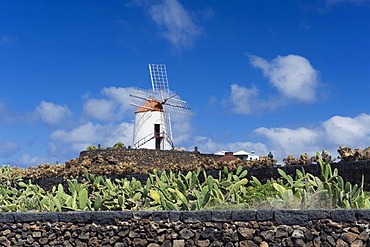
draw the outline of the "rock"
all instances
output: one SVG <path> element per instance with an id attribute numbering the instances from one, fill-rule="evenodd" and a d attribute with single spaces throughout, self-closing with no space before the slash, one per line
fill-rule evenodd
<path id="1" fill-rule="evenodd" d="M 252 241 L 250 240 L 243 240 L 245 241 L 241 241 L 239 245 L 241 247 L 257 247 L 259 246 Z"/>
<path id="2" fill-rule="evenodd" d="M 308 241 L 312 241 L 314 237 L 313 233 L 310 231 L 306 231 L 304 234 L 306 240 Z"/>
<path id="3" fill-rule="evenodd" d="M 132 230 L 130 230 L 129 233 L 129 237 L 132 238 L 139 238 L 140 236 L 140 234 Z"/>
<path id="4" fill-rule="evenodd" d="M 75 244 L 77 245 L 75 246 L 83 247 L 87 247 L 87 243 L 83 242 L 79 240 L 76 240 Z"/>
<path id="5" fill-rule="evenodd" d="M 64 234 L 64 240 L 69 240 L 70 239 L 72 234 L 71 233 L 70 231 L 66 231 Z"/>
<path id="6" fill-rule="evenodd" d="M 184 239 L 189 239 L 193 237 L 194 235 L 194 233 L 190 230 L 186 228 L 182 229 L 179 233 L 181 238 Z"/>
<path id="7" fill-rule="evenodd" d="M 264 231 L 259 234 L 263 237 L 264 240 L 270 241 L 274 239 L 275 235 L 275 233 L 271 230 L 267 230 L 269 231 Z"/>
<path id="8" fill-rule="evenodd" d="M 212 247 L 224 247 L 223 243 L 219 241 L 215 241 L 209 246 Z"/>
<path id="9" fill-rule="evenodd" d="M 32 237 L 35 238 L 41 238 L 42 234 L 41 232 L 37 231 L 36 232 L 32 232 Z"/>
<path id="10" fill-rule="evenodd" d="M 231 242 L 229 242 L 225 244 L 224 247 L 234 247 L 235 245 Z"/>
<path id="11" fill-rule="evenodd" d="M 129 246 L 127 244 L 120 242 L 116 243 L 115 243 L 114 247 L 124 247 Z"/>
<path id="12" fill-rule="evenodd" d="M 178 234 L 175 232 L 170 232 L 172 233 L 165 234 L 167 240 L 168 239 L 177 239 L 178 238 Z"/>
<path id="13" fill-rule="evenodd" d="M 172 244 L 170 240 L 165 240 L 161 247 L 172 247 Z"/>
<path id="14" fill-rule="evenodd" d="M 354 247 L 360 247 L 364 246 L 363 242 L 360 240 L 356 240 L 349 246 Z"/>
<path id="15" fill-rule="evenodd" d="M 127 236 L 130 231 L 131 230 L 123 230 L 118 232 L 118 236 L 122 237 L 122 238 Z"/>
<path id="16" fill-rule="evenodd" d="M 244 239 L 252 239 L 255 231 L 254 229 L 242 227 L 239 227 L 237 231 Z"/>
<path id="17" fill-rule="evenodd" d="M 283 241 L 283 246 L 292 247 L 294 247 L 294 244 L 291 238 L 289 236 L 288 238 L 284 238 Z"/>
<path id="18" fill-rule="evenodd" d="M 238 241 L 238 235 L 236 231 L 235 231 L 230 228 L 231 229 L 227 229 L 223 232 L 221 240 L 224 242 L 234 242 Z"/>
<path id="19" fill-rule="evenodd" d="M 339 247 L 349 247 L 349 246 L 345 241 L 340 238 L 339 238 L 336 243 L 336 246 Z"/>
<path id="20" fill-rule="evenodd" d="M 99 241 L 97 237 L 93 237 L 91 238 L 90 238 L 88 242 L 88 246 L 96 246 L 96 247 L 100 246 Z"/>
<path id="21" fill-rule="evenodd" d="M 335 246 L 336 243 L 334 238 L 333 237 L 329 235 L 326 239 L 326 240 L 331 246 Z"/>
<path id="22" fill-rule="evenodd" d="M 220 238 L 220 232 L 219 232 L 215 229 L 211 228 L 207 228 L 201 232 L 200 235 L 200 239 L 210 239 L 208 240 L 214 241 Z"/>
<path id="23" fill-rule="evenodd" d="M 11 230 L 7 229 L 8 230 L 4 230 L 2 233 L 3 236 L 5 236 L 11 233 Z"/>
<path id="24" fill-rule="evenodd" d="M 27 238 L 27 243 L 31 244 L 34 243 L 34 239 L 33 239 L 32 235 L 28 235 Z"/>
<path id="25" fill-rule="evenodd" d="M 78 235 L 78 239 L 83 240 L 88 240 L 90 238 L 89 233 L 90 232 L 82 232 Z"/>
<path id="26" fill-rule="evenodd" d="M 198 240 L 196 244 L 197 246 L 202 247 L 206 247 L 210 245 L 210 240 L 206 239 L 208 240 Z"/>
<path id="27" fill-rule="evenodd" d="M 112 236 L 109 241 L 109 242 L 111 245 L 117 242 L 120 238 L 119 236 Z"/>
<path id="28" fill-rule="evenodd" d="M 148 246 L 147 245 L 147 241 L 144 239 L 139 238 L 135 238 L 133 241 L 133 246 L 142 247 Z"/>
<path id="29" fill-rule="evenodd" d="M 343 233 L 341 236 L 341 239 L 345 241 L 346 243 L 350 244 L 355 241 L 358 236 L 358 234 L 353 233 L 349 232 L 345 232 L 347 233 Z"/>
<path id="30" fill-rule="evenodd" d="M 151 243 L 146 246 L 148 247 L 160 247 L 160 245 L 155 243 Z"/>
<path id="31" fill-rule="evenodd" d="M 172 247 L 185 247 L 185 240 L 173 240 L 173 244 Z"/>
<path id="32" fill-rule="evenodd" d="M 269 245 L 265 242 L 264 241 L 260 243 L 260 247 L 269 247 Z"/>
<path id="33" fill-rule="evenodd" d="M 73 247 L 73 245 L 68 241 L 64 241 L 63 244 L 64 247 Z"/>
<path id="34" fill-rule="evenodd" d="M 160 235 L 155 238 L 156 240 L 156 242 L 163 243 L 165 240 L 166 235 L 165 234 L 161 234 L 163 235 Z"/>
<path id="35" fill-rule="evenodd" d="M 304 237 L 304 233 L 300 230 L 294 230 L 291 237 L 297 239 L 303 239 Z"/>
<path id="36" fill-rule="evenodd" d="M 195 240 L 189 239 L 185 241 L 185 247 L 191 247 L 195 246 L 194 241 Z"/>
<path id="37" fill-rule="evenodd" d="M 11 242 L 4 236 L 1 236 L 0 239 L 0 244 L 4 246 L 11 246 Z"/>
<path id="38" fill-rule="evenodd" d="M 369 239 L 369 234 L 366 230 L 362 232 L 358 235 L 357 239 L 358 238 L 359 240 L 366 241 Z"/>
<path id="39" fill-rule="evenodd" d="M 294 247 L 306 247 L 306 245 L 303 239 L 292 239 L 294 244 Z"/>
<path id="40" fill-rule="evenodd" d="M 258 244 L 262 243 L 263 241 L 261 237 L 257 236 L 256 236 L 254 237 L 253 238 L 253 242 L 257 243 Z"/>
<path id="41" fill-rule="evenodd" d="M 279 238 L 286 237 L 288 236 L 288 232 L 286 228 L 287 227 L 282 226 L 278 226 L 280 227 L 277 227 L 275 234 L 276 237 Z"/>
<path id="42" fill-rule="evenodd" d="M 49 241 L 49 239 L 47 238 L 41 238 L 37 241 L 42 245 L 46 245 Z"/>
<path id="43" fill-rule="evenodd" d="M 313 243 L 315 247 L 320 247 L 321 245 L 321 241 L 319 237 L 316 237 L 313 242 Z"/>

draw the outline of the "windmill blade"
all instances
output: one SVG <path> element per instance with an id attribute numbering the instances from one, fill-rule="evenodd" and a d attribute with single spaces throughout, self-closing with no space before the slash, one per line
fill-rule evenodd
<path id="1" fill-rule="evenodd" d="M 170 92 L 169 88 L 167 72 L 165 64 L 149 64 L 149 68 L 152 85 L 152 88 L 154 92 L 161 92 L 168 93 Z"/>
<path id="2" fill-rule="evenodd" d="M 147 97 L 143 97 L 131 94 L 128 96 L 132 97 L 143 100 L 147 100 L 148 98 Z M 150 97 L 149 96 L 149 98 L 150 98 Z"/>
<path id="3" fill-rule="evenodd" d="M 169 100 L 164 104 L 163 105 L 165 109 L 166 112 L 173 112 L 185 114 L 191 114 L 190 108 L 187 103 L 188 102 L 180 100 L 174 101 L 172 99 L 170 100 Z"/>
<path id="4" fill-rule="evenodd" d="M 180 104 L 187 104 L 187 102 L 183 100 L 178 98 L 168 97 L 166 101 L 167 102 L 169 102 L 173 104 L 177 103 Z M 174 95 L 177 96 L 179 96 L 179 94 Z"/>
<path id="5" fill-rule="evenodd" d="M 179 93 L 178 95 L 177 93 L 173 95 L 165 98 L 160 102 L 163 104 L 165 104 L 168 100 L 173 98 L 179 95 Z"/>

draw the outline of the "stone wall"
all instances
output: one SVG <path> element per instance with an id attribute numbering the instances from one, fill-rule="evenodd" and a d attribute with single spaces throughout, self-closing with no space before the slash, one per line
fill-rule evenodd
<path id="1" fill-rule="evenodd" d="M 106 149 L 102 150 L 81 151 L 79 159 L 80 164 L 84 158 L 88 158 L 92 159 L 101 156 L 105 163 L 106 162 L 117 163 L 118 161 L 125 162 L 134 162 L 141 165 L 151 165 L 159 167 L 163 164 L 191 163 L 199 161 L 199 157 L 211 157 L 216 159 L 218 156 L 210 154 L 198 154 L 194 152 L 181 151 L 173 150 L 162 150 L 140 149 Z"/>
<path id="2" fill-rule="evenodd" d="M 370 246 L 369 233 L 370 210 L 230 210 L 222 211 L 167 211 L 79 212 L 53 213 L 0 213 L 0 245 L 5 246 L 144 246 L 170 246 L 174 247 L 189 246 L 327 246 Z"/>

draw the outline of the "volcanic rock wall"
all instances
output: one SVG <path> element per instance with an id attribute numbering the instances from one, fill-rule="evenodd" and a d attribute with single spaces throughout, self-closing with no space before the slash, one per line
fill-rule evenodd
<path id="1" fill-rule="evenodd" d="M 311 210 L 307 211 L 283 210 L 224 210 L 220 211 L 166 211 L 80 212 L 52 213 L 0 213 L 0 245 L 5 246 L 126 246 L 148 246 L 152 247 L 163 246 L 173 247 L 194 246 L 311 246 L 369 246 L 369 234 L 370 210 Z"/>
<path id="2" fill-rule="evenodd" d="M 99 150 L 85 151 L 81 151 L 79 159 L 80 164 L 85 158 L 94 159 L 100 156 L 102 161 L 114 163 L 123 162 L 134 162 L 141 165 L 150 165 L 159 167 L 163 164 L 176 164 L 193 163 L 198 161 L 200 157 L 204 158 L 205 157 L 217 158 L 218 156 L 210 154 L 201 154 L 194 152 L 181 151 L 173 150 L 162 150 L 140 149 L 110 149 Z"/>

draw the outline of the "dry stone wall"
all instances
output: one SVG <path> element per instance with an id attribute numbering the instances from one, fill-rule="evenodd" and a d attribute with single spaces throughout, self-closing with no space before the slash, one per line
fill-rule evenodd
<path id="1" fill-rule="evenodd" d="M 190 246 L 339 246 L 370 246 L 369 235 L 370 210 L 229 210 L 221 210 L 219 211 L 135 211 L 109 212 L 105 211 L 97 212 L 34 213 L 0 213 L 0 246 L 7 246 L 146 246 L 154 247 L 159 246 L 177 247 Z"/>
<path id="2" fill-rule="evenodd" d="M 191 152 L 172 150 L 162 150 L 140 149 L 107 149 L 103 150 L 82 151 L 80 154 L 79 159 L 80 164 L 86 158 L 92 159 L 96 159 L 97 157 L 101 157 L 101 163 L 110 163 L 114 164 L 120 162 L 134 162 L 141 165 L 151 165 L 160 167 L 163 163 L 164 164 L 191 163 L 198 162 L 200 157 L 209 157 L 215 159 L 219 156 L 208 154 L 199 154 L 195 152 Z"/>

